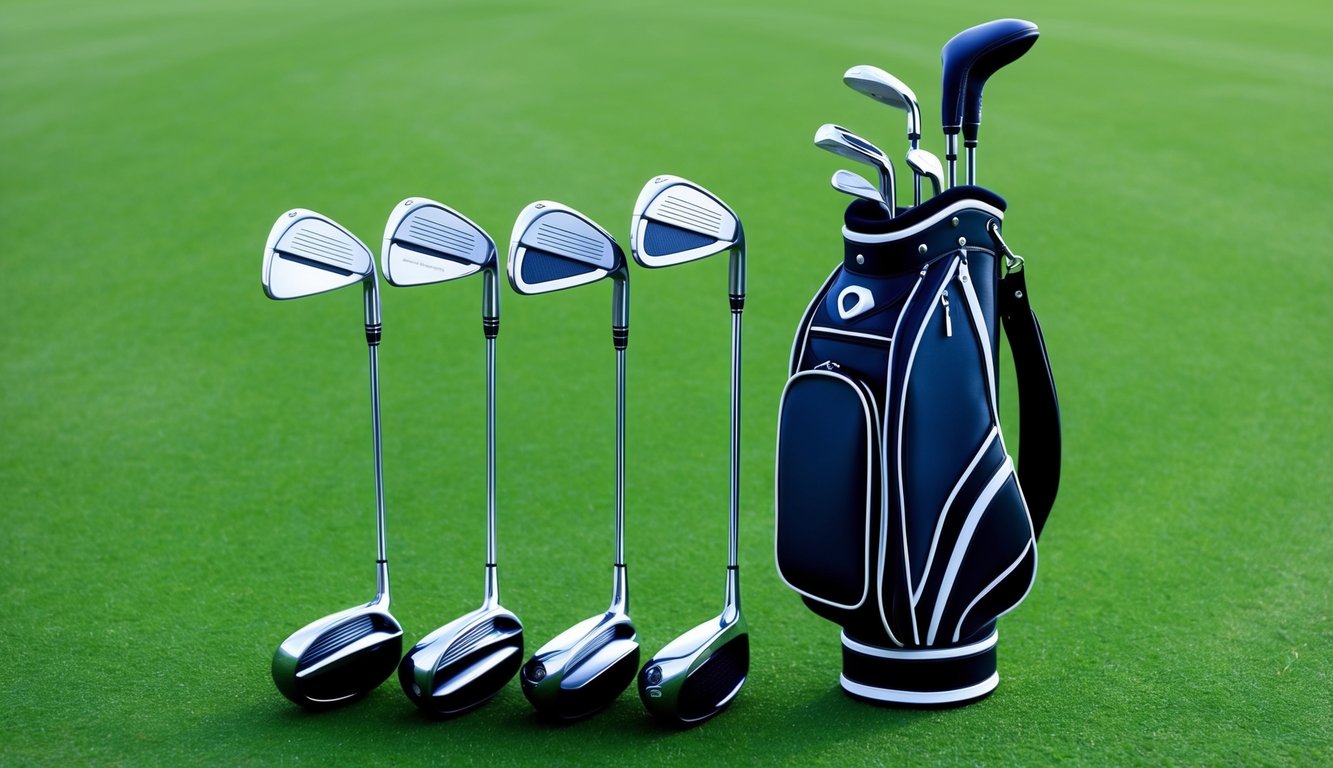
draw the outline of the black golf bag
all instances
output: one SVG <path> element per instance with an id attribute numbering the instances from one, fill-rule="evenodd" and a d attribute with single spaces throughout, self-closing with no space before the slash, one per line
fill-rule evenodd
<path id="1" fill-rule="evenodd" d="M 959 185 L 889 220 L 877 203 L 859 199 L 846 209 L 843 259 L 810 303 L 797 330 L 779 415 L 776 492 L 776 557 L 779 574 L 815 613 L 842 626 L 842 689 L 857 698 L 909 706 L 956 705 L 985 697 L 998 685 L 996 620 L 1023 600 L 1037 572 L 1036 541 L 1055 497 L 1059 477 L 1060 435 L 1058 404 L 1041 332 L 1028 302 L 1021 259 L 1009 252 L 1000 236 L 1005 200 L 981 187 Z M 997 399 L 1000 318 L 1012 349 L 1019 392 L 1021 459 L 1016 470 L 1001 432 Z"/>

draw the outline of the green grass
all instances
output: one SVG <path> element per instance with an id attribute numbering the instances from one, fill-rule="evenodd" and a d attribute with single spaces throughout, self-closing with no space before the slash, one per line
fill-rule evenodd
<path id="1" fill-rule="evenodd" d="M 8 326 L 0 359 L 0 489 L 3 493 L 0 764 L 354 763 L 526 765 L 1327 764 L 1333 760 L 1331 519 L 1333 179 L 1333 17 L 1316 2 L 919 3 L 673 2 L 91 3 L 42 1 L 0 5 L 0 229 Z M 267 669 L 275 644 L 306 621 L 369 598 L 373 587 L 370 452 L 359 300 L 355 290 L 286 305 L 265 300 L 258 285 L 262 239 L 275 215 L 298 204 L 332 215 L 373 245 L 394 202 L 419 193 L 456 205 L 506 244 L 514 214 L 539 197 L 566 201 L 621 234 L 641 183 L 661 171 L 692 177 L 723 195 L 743 216 L 751 247 L 746 336 L 742 561 L 754 652 L 751 678 L 734 709 L 703 728 L 679 734 L 654 727 L 630 692 L 595 720 L 557 729 L 536 722 L 515 683 L 483 710 L 444 724 L 421 719 L 391 681 L 359 705 L 316 717 L 294 709 L 273 688 Z M 1066 461 L 1062 492 L 1042 542 L 1040 577 L 1025 605 L 1002 621 L 1001 685 L 994 697 L 958 711 L 912 712 L 862 706 L 838 693 L 837 629 L 806 612 L 772 567 L 772 467 L 775 418 L 792 330 L 809 297 L 839 256 L 840 197 L 826 187 L 837 161 L 809 145 L 816 125 L 836 120 L 897 149 L 902 118 L 843 88 L 838 77 L 852 63 L 877 63 L 913 85 L 936 125 L 939 46 L 962 27 L 1007 14 L 1038 21 L 1042 41 L 987 88 L 980 179 L 1012 201 L 1005 236 L 1024 256 L 1062 391 Z M 531 299 L 505 291 L 499 352 L 501 568 L 504 603 L 523 617 L 532 649 L 609 598 L 612 358 L 606 325 L 609 288 Z M 723 260 L 635 276 L 629 400 L 628 555 L 645 653 L 719 610 L 725 547 L 727 316 Z M 384 293 L 383 404 L 394 609 L 412 641 L 480 600 L 483 503 L 479 281 Z"/>

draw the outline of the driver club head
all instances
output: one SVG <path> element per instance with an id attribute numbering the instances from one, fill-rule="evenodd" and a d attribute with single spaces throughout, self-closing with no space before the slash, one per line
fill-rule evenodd
<path id="1" fill-rule="evenodd" d="M 639 664 L 640 650 L 635 627 L 621 604 L 617 602 L 604 614 L 591 617 L 575 625 L 542 646 L 522 668 L 520 678 L 524 693 L 538 712 L 551 719 L 570 721 L 587 717 L 609 706 L 633 681 Z"/>
<path id="2" fill-rule="evenodd" d="M 424 711 L 435 716 L 450 717 L 464 713 L 490 700 L 514 677 L 523 661 L 523 626 L 515 614 L 488 599 L 487 604 L 435 630 L 415 645 L 398 665 L 399 680 L 407 697 Z"/>
<path id="3" fill-rule="evenodd" d="M 384 682 L 397 666 L 402 650 L 402 627 L 388 611 L 387 599 L 381 598 L 364 605 L 336 613 L 314 621 L 289 636 L 277 649 L 272 662 L 272 676 L 280 692 L 294 703 L 311 710 L 328 709 L 357 700 Z"/>
<path id="4" fill-rule="evenodd" d="M 538 201 L 526 206 L 517 217 L 511 237 L 507 262 L 507 274 L 512 287 L 520 294 L 531 295 L 546 293 L 589 284 L 626 269 L 623 250 L 609 233 L 584 215 L 562 204 L 550 201 Z"/>
<path id="5" fill-rule="evenodd" d="M 394 286 L 413 286 L 437 283 L 463 278 L 484 269 L 496 269 L 497 258 L 495 242 L 483 229 L 466 217 L 446 205 L 426 198 L 407 198 L 395 207 L 386 222 L 382 254 L 382 265 L 385 278 Z"/>
<path id="6" fill-rule="evenodd" d="M 292 299 L 328 292 L 357 283 L 375 280 L 374 261 L 370 251 L 357 237 L 331 219 L 313 211 L 297 208 L 282 214 L 272 226 L 266 242 L 261 280 L 266 296 L 278 300 Z"/>
<path id="7" fill-rule="evenodd" d="M 891 217 L 896 213 L 895 179 L 892 163 L 882 150 L 864 138 L 836 124 L 825 124 L 817 130 L 814 141 L 817 146 L 838 156 L 872 166 L 879 172 L 880 182 L 879 189 L 885 201 L 885 207 Z"/>
<path id="8" fill-rule="evenodd" d="M 695 627 L 672 641 L 645 663 L 638 677 L 638 690 L 645 708 L 659 720 L 680 727 L 694 726 L 720 713 L 731 704 L 747 679 L 749 667 L 749 638 L 747 626 L 736 605 L 731 604 L 719 615 Z"/>

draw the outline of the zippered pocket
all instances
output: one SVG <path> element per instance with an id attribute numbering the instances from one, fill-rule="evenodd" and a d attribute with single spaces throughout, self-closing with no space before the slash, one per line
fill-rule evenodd
<path id="1" fill-rule="evenodd" d="M 776 558 L 779 575 L 792 589 L 812 600 L 837 608 L 856 609 L 865 603 L 871 588 L 871 543 L 877 539 L 880 510 L 880 460 L 878 408 L 867 384 L 843 373 L 838 363 L 828 362 L 790 378 L 783 392 L 779 416 L 776 479 Z"/>

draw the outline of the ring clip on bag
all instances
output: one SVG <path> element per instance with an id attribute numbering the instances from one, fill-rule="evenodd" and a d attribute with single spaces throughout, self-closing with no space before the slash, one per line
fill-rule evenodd
<path id="1" fill-rule="evenodd" d="M 779 574 L 815 613 L 842 626 L 842 689 L 858 698 L 906 706 L 955 705 L 983 698 L 997 687 L 996 620 L 1021 602 L 1034 580 L 1037 562 L 1036 542 L 1058 488 L 1060 439 L 1058 403 L 1039 325 L 1029 306 L 1021 260 L 1008 251 L 999 233 L 1006 202 L 985 188 L 964 186 L 951 189 L 889 220 L 876 203 L 858 199 L 846 210 L 843 259 L 810 303 L 798 327 L 779 413 L 776 484 L 776 557 Z M 1017 469 L 1005 446 L 997 401 L 998 333 L 1002 318 L 1013 354 L 1019 387 L 1021 461 Z"/>

